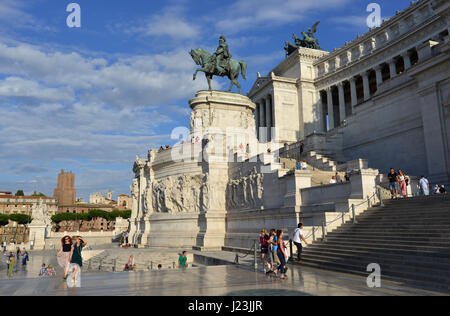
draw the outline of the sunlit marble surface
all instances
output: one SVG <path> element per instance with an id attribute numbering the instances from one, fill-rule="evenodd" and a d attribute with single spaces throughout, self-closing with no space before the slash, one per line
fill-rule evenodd
<path id="1" fill-rule="evenodd" d="M 53 278 L 21 278 L 17 275 L 12 279 L 0 279 L 0 295 L 4 296 L 27 295 L 47 295 L 69 296 L 73 295 L 88 296 L 92 295 L 113 296 L 233 296 L 237 295 L 253 296 L 288 295 L 292 296 L 311 295 L 331 296 L 342 295 L 348 296 L 369 295 L 432 295 L 436 293 L 407 288 L 391 282 L 383 282 L 381 289 L 369 289 L 366 285 L 365 278 L 305 268 L 292 267 L 288 272 L 288 280 L 267 277 L 264 273 L 240 266 L 217 266 L 215 267 L 202 267 L 179 270 L 121 273 L 83 274 L 81 288 L 77 289 L 68 289 L 61 275 Z M 1 273 L 6 275 L 6 270 Z"/>

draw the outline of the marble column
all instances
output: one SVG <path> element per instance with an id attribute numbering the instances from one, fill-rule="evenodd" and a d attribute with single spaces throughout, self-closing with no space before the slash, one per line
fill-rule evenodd
<path id="1" fill-rule="evenodd" d="M 331 130 L 335 128 L 334 117 L 334 111 L 333 104 L 332 91 L 331 87 L 329 87 L 326 89 L 327 93 L 328 112 L 328 130 Z"/>
<path id="2" fill-rule="evenodd" d="M 402 54 L 402 56 L 404 60 L 404 64 L 405 70 L 409 69 L 412 66 L 410 57 L 409 52 L 406 52 Z"/>
<path id="3" fill-rule="evenodd" d="M 395 77 L 397 75 L 396 64 L 395 59 L 393 59 L 389 61 L 390 75 L 391 79 Z"/>
<path id="4" fill-rule="evenodd" d="M 326 118 L 325 114 L 324 103 L 323 94 L 324 90 L 320 90 L 322 91 L 319 91 L 318 96 L 319 101 L 318 102 L 318 107 L 317 111 L 318 115 L 318 126 L 317 130 L 322 133 L 325 132 L 326 132 Z"/>
<path id="5" fill-rule="evenodd" d="M 259 138 L 259 134 L 260 118 L 260 109 L 259 111 L 260 106 L 259 103 L 256 103 L 255 115 L 256 131 L 258 140 Z"/>
<path id="6" fill-rule="evenodd" d="M 379 65 L 375 68 L 376 74 L 377 89 L 383 82 L 382 73 L 383 66 L 382 65 Z"/>
<path id="7" fill-rule="evenodd" d="M 267 141 L 267 134 L 265 128 L 266 117 L 265 108 L 265 100 L 263 99 L 259 102 L 260 104 L 260 126 L 259 131 L 260 138 L 259 136 L 260 141 L 264 143 L 265 142 Z"/>
<path id="8" fill-rule="evenodd" d="M 356 86 L 356 79 L 357 78 L 353 77 L 351 78 L 350 79 L 351 97 L 351 103 L 353 109 L 358 103 L 357 93 Z"/>
<path id="9" fill-rule="evenodd" d="M 364 95 L 364 101 L 365 101 L 369 100 L 371 96 L 370 93 L 369 79 L 369 75 L 367 71 L 362 74 L 363 81 Z"/>
<path id="10" fill-rule="evenodd" d="M 267 96 L 265 100 L 266 106 L 266 118 L 267 136 L 267 141 L 271 141 L 272 137 L 271 133 L 272 121 L 272 111 L 271 106 L 272 108 L 271 95 Z"/>
<path id="11" fill-rule="evenodd" d="M 346 117 L 345 100 L 344 90 L 344 86 L 343 82 L 339 82 L 341 83 L 338 83 L 339 101 L 339 105 L 340 121 L 342 122 L 344 121 Z"/>

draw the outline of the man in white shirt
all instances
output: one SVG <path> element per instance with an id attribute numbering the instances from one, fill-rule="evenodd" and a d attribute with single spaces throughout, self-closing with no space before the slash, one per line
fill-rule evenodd
<path id="1" fill-rule="evenodd" d="M 420 181 L 419 184 L 422 195 L 428 196 L 429 194 L 430 188 L 429 181 L 423 176 L 422 176 Z"/>
<path id="2" fill-rule="evenodd" d="M 336 184 L 337 182 L 336 178 L 334 175 L 330 181 L 330 184 Z"/>
<path id="3" fill-rule="evenodd" d="M 297 263 L 303 263 L 303 261 L 301 259 L 302 251 L 303 249 L 302 244 L 302 240 L 308 247 L 308 244 L 305 238 L 304 237 L 302 229 L 303 229 L 303 225 L 301 222 L 299 225 L 298 223 L 298 228 L 294 230 L 293 241 L 294 243 L 297 248 L 298 254 Z"/>

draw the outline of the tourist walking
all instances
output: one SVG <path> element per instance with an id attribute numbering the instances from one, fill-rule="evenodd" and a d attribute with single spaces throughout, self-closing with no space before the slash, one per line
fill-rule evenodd
<path id="1" fill-rule="evenodd" d="M 280 276 L 281 279 L 285 279 L 287 278 L 286 274 L 287 270 L 286 265 L 286 257 L 287 257 L 286 253 L 286 249 L 285 245 L 283 241 L 284 233 L 282 230 L 278 230 L 277 233 L 277 255 L 280 262 L 280 263 L 275 274 Z"/>
<path id="2" fill-rule="evenodd" d="M 446 189 L 444 185 L 442 185 L 440 189 L 440 193 L 442 194 L 446 194 L 447 193 Z"/>
<path id="3" fill-rule="evenodd" d="M 269 255 L 271 259 L 271 267 L 269 272 L 267 272 L 268 274 L 274 272 L 274 268 L 275 262 L 279 265 L 280 265 L 280 262 L 277 255 L 277 247 L 278 249 L 277 242 L 277 237 L 275 228 L 270 230 L 269 248 L 268 248 L 270 253 Z"/>
<path id="4" fill-rule="evenodd" d="M 260 238 L 261 260 L 262 260 L 264 272 L 266 272 L 266 265 L 269 265 L 269 271 L 270 269 L 270 264 L 268 263 L 270 260 L 270 258 L 268 258 L 268 254 L 269 250 L 268 251 L 269 245 L 269 240 L 270 238 L 268 234 L 266 229 L 264 229 L 261 231 Z"/>
<path id="5" fill-rule="evenodd" d="M 7 245 L 5 241 L 2 243 L 3 253 L 5 253 L 7 249 L 6 250 L 7 246 Z"/>
<path id="6" fill-rule="evenodd" d="M 180 256 L 179 255 L 178 263 L 178 267 L 181 268 L 186 268 L 188 267 L 187 258 L 187 252 L 185 251 L 184 250 Z"/>
<path id="7" fill-rule="evenodd" d="M 20 255 L 21 257 L 22 255 L 21 251 L 19 247 L 17 247 L 16 255 L 17 257 L 17 261 L 18 263 L 20 259 Z"/>
<path id="8" fill-rule="evenodd" d="M 68 275 L 70 262 L 70 257 L 71 255 L 73 242 L 71 237 L 70 236 L 66 236 L 61 239 L 61 247 L 57 255 L 57 261 L 60 267 L 64 269 L 64 273 L 63 278 L 66 279 Z"/>
<path id="9" fill-rule="evenodd" d="M 308 167 L 307 163 L 308 162 L 304 161 L 302 162 L 301 163 L 301 170 L 306 171 Z"/>
<path id="10" fill-rule="evenodd" d="M 129 234 L 127 230 L 125 233 L 125 237 L 124 235 L 125 239 L 125 243 L 128 247 L 129 243 Z"/>
<path id="11" fill-rule="evenodd" d="M 404 199 L 405 198 L 407 197 L 407 176 L 402 172 L 404 171 L 400 170 L 398 172 L 398 183 L 401 193 Z"/>
<path id="12" fill-rule="evenodd" d="M 124 272 L 125 271 L 135 271 L 136 267 L 135 260 L 134 261 L 134 256 L 131 255 L 129 258 L 129 259 L 126 265 L 125 266 Z"/>
<path id="13" fill-rule="evenodd" d="M 303 249 L 302 244 L 302 240 L 308 247 L 308 244 L 303 234 L 303 224 L 299 222 L 297 230 L 296 228 L 293 235 L 293 241 L 297 249 L 297 263 L 303 263 L 302 258 L 302 251 Z"/>
<path id="14" fill-rule="evenodd" d="M 11 277 L 13 276 L 14 269 L 15 259 L 14 255 L 11 253 L 8 260 L 8 276 Z"/>
<path id="15" fill-rule="evenodd" d="M 389 181 L 389 187 L 391 194 L 391 199 L 397 199 L 398 197 L 398 174 L 396 173 L 394 168 L 392 168 L 391 167 L 390 172 L 387 177 L 388 177 Z"/>
<path id="16" fill-rule="evenodd" d="M 430 185 L 428 180 L 424 177 L 426 176 L 421 176 L 421 178 L 419 182 L 420 194 L 424 196 L 429 196 L 430 189 Z"/>
<path id="17" fill-rule="evenodd" d="M 433 191 L 433 194 L 440 194 L 440 188 L 438 184 L 436 184 Z"/>
<path id="18" fill-rule="evenodd" d="M 83 248 L 87 246 L 87 244 L 83 238 L 77 235 L 76 241 L 72 246 L 70 263 L 69 270 L 69 275 L 67 279 L 67 283 L 69 287 L 80 287 L 81 281 L 81 267 L 83 266 L 82 257 L 82 252 Z"/>
<path id="19" fill-rule="evenodd" d="M 27 263 L 29 260 L 29 255 L 27 251 L 25 251 L 25 252 L 22 259 L 22 264 L 23 266 L 27 265 Z"/>

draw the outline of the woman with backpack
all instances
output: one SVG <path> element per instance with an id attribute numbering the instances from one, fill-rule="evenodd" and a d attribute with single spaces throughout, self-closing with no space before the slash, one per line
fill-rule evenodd
<path id="1" fill-rule="evenodd" d="M 287 270 L 286 263 L 286 247 L 283 241 L 284 233 L 282 230 L 278 230 L 277 233 L 277 255 L 280 262 L 280 263 L 278 267 L 277 272 L 275 272 L 276 275 L 280 274 L 280 278 L 282 279 L 286 279 L 287 278 L 286 274 Z"/>
<path id="2" fill-rule="evenodd" d="M 270 263 L 270 257 L 268 256 L 269 250 L 269 240 L 270 238 L 268 234 L 266 229 L 263 229 L 261 232 L 260 237 L 261 257 L 261 258 L 263 265 L 264 272 L 266 272 L 266 265 L 269 265 L 269 269 L 270 271 L 270 266 L 269 261 Z"/>

